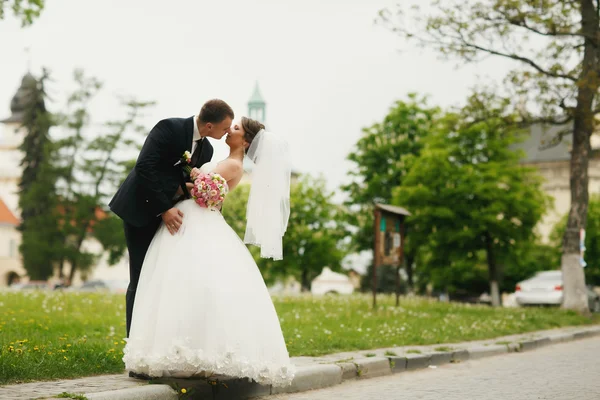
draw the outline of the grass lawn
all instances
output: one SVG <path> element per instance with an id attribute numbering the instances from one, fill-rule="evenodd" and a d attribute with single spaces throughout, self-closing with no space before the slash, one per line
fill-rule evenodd
<path id="1" fill-rule="evenodd" d="M 441 303 L 420 299 L 403 299 L 401 307 L 395 308 L 392 296 L 378 296 L 379 309 L 375 312 L 371 308 L 369 295 L 355 295 L 348 297 L 326 297 L 314 298 L 306 296 L 274 299 L 290 354 L 294 356 L 303 355 L 318 355 L 342 351 L 409 345 L 445 343 L 490 338 L 511 334 L 571 325 L 600 323 L 598 316 L 591 319 L 558 309 L 493 309 L 489 307 Z M 35 292 L 0 292 L 0 384 L 123 372 L 122 349 L 124 345 L 125 325 L 124 296 L 91 293 Z"/>

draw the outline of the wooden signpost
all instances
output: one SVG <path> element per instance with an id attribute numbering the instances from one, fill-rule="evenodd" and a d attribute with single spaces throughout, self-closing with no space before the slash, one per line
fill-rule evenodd
<path id="1" fill-rule="evenodd" d="M 400 287 L 400 278 L 399 271 L 403 263 L 404 256 L 405 228 L 405 217 L 411 215 L 408 211 L 401 207 L 379 204 L 375 204 L 374 215 L 374 248 L 373 271 L 373 307 L 376 308 L 377 278 L 377 268 L 383 265 L 396 266 L 396 305 L 399 305 Z"/>

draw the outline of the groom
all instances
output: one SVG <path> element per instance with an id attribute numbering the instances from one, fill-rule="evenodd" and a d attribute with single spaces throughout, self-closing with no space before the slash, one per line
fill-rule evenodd
<path id="1" fill-rule="evenodd" d="M 205 138 L 209 137 L 219 140 L 229 132 L 234 114 L 230 106 L 222 100 L 215 99 L 205 103 L 197 116 L 186 118 L 171 118 L 162 120 L 154 126 L 147 137 L 139 155 L 135 166 L 109 203 L 110 209 L 124 221 L 125 236 L 130 259 L 130 281 L 126 296 L 126 316 L 127 338 L 130 331 L 135 295 L 144 258 L 154 235 L 162 220 L 171 234 L 175 234 L 179 229 L 185 216 L 173 205 L 182 196 L 189 196 L 187 179 L 180 160 L 186 150 L 192 154 L 191 167 L 200 167 L 211 160 L 213 153 L 213 147 Z"/>

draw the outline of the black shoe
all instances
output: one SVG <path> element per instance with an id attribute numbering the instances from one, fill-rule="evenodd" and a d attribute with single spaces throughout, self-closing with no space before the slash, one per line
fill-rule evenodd
<path id="1" fill-rule="evenodd" d="M 132 378 L 143 380 L 151 380 L 153 379 L 149 376 L 145 374 L 140 373 L 136 373 L 132 371 L 129 371 L 129 377 Z"/>

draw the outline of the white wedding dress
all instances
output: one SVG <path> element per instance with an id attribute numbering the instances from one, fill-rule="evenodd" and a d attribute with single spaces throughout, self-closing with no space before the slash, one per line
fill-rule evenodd
<path id="1" fill-rule="evenodd" d="M 123 359 L 127 370 L 155 377 L 169 376 L 176 377 L 208 376 L 212 374 L 251 379 L 259 383 L 285 386 L 290 384 L 295 370 L 290 361 L 276 311 L 257 265 L 243 242 L 226 222 L 219 211 L 200 207 L 191 198 L 176 205 L 184 214 L 183 223 L 178 233 L 172 236 L 162 223 L 149 248 L 143 265 L 136 295 L 130 334 L 125 347 Z M 211 162 L 200 168 L 205 174 L 215 169 L 216 163 Z"/>

